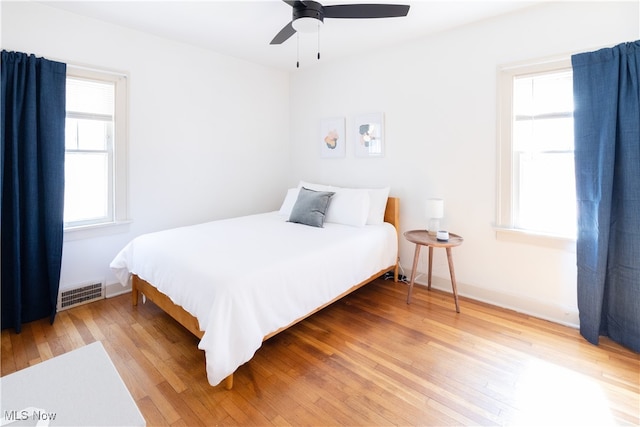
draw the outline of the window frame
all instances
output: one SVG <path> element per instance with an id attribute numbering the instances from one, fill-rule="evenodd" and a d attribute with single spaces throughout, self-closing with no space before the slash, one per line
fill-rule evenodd
<path id="1" fill-rule="evenodd" d="M 496 237 L 499 240 L 543 246 L 575 252 L 575 237 L 554 234 L 520 228 L 515 227 L 517 204 L 516 206 L 515 177 L 516 173 L 513 156 L 513 78 L 538 74 L 568 71 L 572 70 L 570 55 L 499 66 L 498 71 L 497 94 L 497 173 L 496 222 L 494 226 Z"/>
<path id="2" fill-rule="evenodd" d="M 119 228 L 131 222 L 129 217 L 128 172 L 128 124 L 129 120 L 128 95 L 128 74 L 123 72 L 108 70 L 103 70 L 68 64 L 67 69 L 67 78 L 73 78 L 114 83 L 114 116 L 113 137 L 109 165 L 111 177 L 109 200 L 111 215 L 107 220 L 76 222 L 64 225 L 65 240 L 74 240 L 80 238 L 93 237 L 99 235 L 110 234 Z"/>

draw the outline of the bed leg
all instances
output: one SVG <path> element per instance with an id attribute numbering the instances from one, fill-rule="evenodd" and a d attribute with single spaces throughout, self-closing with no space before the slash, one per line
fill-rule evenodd
<path id="1" fill-rule="evenodd" d="M 137 306 L 138 305 L 139 293 L 137 287 L 136 278 L 132 278 L 131 282 L 132 284 L 132 304 L 133 306 Z"/>
<path id="2" fill-rule="evenodd" d="M 233 387 L 233 374 L 231 374 L 225 378 L 224 381 L 224 386 L 226 390 L 231 390 Z"/>

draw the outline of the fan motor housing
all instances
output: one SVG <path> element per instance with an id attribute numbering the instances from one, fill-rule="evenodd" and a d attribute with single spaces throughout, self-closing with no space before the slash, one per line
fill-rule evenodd
<path id="1" fill-rule="evenodd" d="M 324 19 L 324 10 L 323 6 L 319 3 L 314 1 L 307 1 L 304 3 L 298 2 L 293 8 L 292 14 L 293 16 L 293 21 L 294 21 L 300 18 L 311 18 L 319 20 L 322 23 Z"/>

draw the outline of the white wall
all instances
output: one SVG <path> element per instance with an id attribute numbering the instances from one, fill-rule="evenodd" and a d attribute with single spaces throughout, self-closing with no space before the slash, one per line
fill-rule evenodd
<path id="1" fill-rule="evenodd" d="M 640 36 L 638 2 L 567 2 L 546 4 L 429 37 L 388 50 L 370 52 L 362 56 L 307 69 L 303 68 L 292 74 L 291 132 L 294 185 L 298 179 L 334 184 L 369 187 L 391 185 L 393 195 L 401 198 L 402 231 L 425 227 L 424 208 L 427 197 L 444 198 L 447 229 L 465 236 L 465 243 L 453 251 L 458 287 L 461 294 L 567 324 L 577 325 L 575 252 L 497 240 L 494 228 L 496 205 L 496 95 L 497 68 L 502 64 L 592 50 L 636 39 Z M 320 159 L 315 143 L 320 119 L 324 117 L 345 116 L 347 120 L 347 136 L 351 135 L 354 115 L 382 111 L 385 115 L 386 156 L 382 159 L 354 158 L 353 145 L 348 146 L 346 159 Z M 439 278 L 434 286 L 451 291 L 445 253 L 435 252 L 434 275 Z M 410 273 L 414 247 L 401 237 L 400 260 L 406 274 Z M 426 271 L 426 250 L 418 270 Z"/>
<path id="2" fill-rule="evenodd" d="M 200 49 L 86 18 L 33 2 L 2 2 L 2 48 L 29 53 L 69 63 L 120 70 L 129 73 L 130 100 L 129 163 L 130 215 L 133 222 L 116 234 L 106 233 L 100 237 L 64 241 L 61 290 L 92 280 L 105 280 L 109 285 L 116 281 L 108 266 L 115 255 L 131 238 L 145 232 L 226 217 L 277 209 L 284 196 L 290 166 L 289 129 L 289 76 L 285 73 Z"/>
<path id="3" fill-rule="evenodd" d="M 65 242 L 61 285 L 63 289 L 95 278 L 115 282 L 107 266 L 115 254 L 132 237 L 147 231 L 278 208 L 285 189 L 300 179 L 352 186 L 392 186 L 392 195 L 401 197 L 402 231 L 425 227 L 424 202 L 429 197 L 444 197 L 447 229 L 465 236 L 465 244 L 453 250 L 460 293 L 565 323 L 577 324 L 574 252 L 496 240 L 494 228 L 496 195 L 496 69 L 502 64 L 594 49 L 640 38 L 638 2 L 577 2 L 553 3 L 446 32 L 397 47 L 286 74 L 225 56 L 70 14 L 36 2 L 2 2 L 2 47 L 69 62 L 121 70 L 130 73 L 130 209 L 133 222 L 118 234 Z M 315 141 L 321 117 L 346 116 L 349 131 L 356 113 L 384 112 L 386 128 L 386 156 L 381 159 L 356 159 L 350 149 L 345 159 L 320 159 Z M 450 290 L 444 253 L 435 253 L 436 286 Z M 414 247 L 401 239 L 400 255 L 405 274 L 409 275 Z M 423 272 L 427 266 L 423 259 L 418 268 Z M 259 88 L 262 97 L 253 96 Z"/>

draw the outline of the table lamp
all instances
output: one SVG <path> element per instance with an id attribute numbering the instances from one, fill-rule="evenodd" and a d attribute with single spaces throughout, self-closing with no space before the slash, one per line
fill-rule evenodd
<path id="1" fill-rule="evenodd" d="M 444 203 L 442 199 L 429 199 L 427 202 L 427 210 L 428 226 L 427 230 L 429 235 L 436 236 L 436 235 L 440 228 L 440 221 L 443 217 L 444 207 Z"/>

